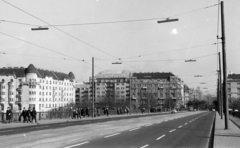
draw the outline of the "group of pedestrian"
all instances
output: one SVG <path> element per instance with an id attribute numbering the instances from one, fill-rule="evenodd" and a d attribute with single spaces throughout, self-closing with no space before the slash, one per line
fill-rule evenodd
<path id="1" fill-rule="evenodd" d="M 83 117 L 88 116 L 89 118 L 89 108 L 86 108 L 85 110 L 82 108 L 78 109 L 80 108 L 73 109 L 71 108 L 69 113 L 70 117 L 70 118 L 75 119 L 81 119 Z"/>
<path id="2" fill-rule="evenodd" d="M 125 107 L 126 108 L 118 107 L 117 110 L 117 115 L 121 115 L 126 113 L 127 115 L 129 112 L 129 108 Z"/>
<path id="3" fill-rule="evenodd" d="M 26 109 L 25 111 L 25 106 L 22 111 L 21 113 L 20 111 L 19 119 L 20 123 L 22 118 L 23 118 L 23 123 L 27 122 L 28 123 L 29 122 L 33 123 L 34 119 L 36 124 L 37 122 L 36 118 L 37 114 L 37 111 L 36 113 L 35 107 L 33 107 L 32 111 L 30 106 L 27 111 Z"/>

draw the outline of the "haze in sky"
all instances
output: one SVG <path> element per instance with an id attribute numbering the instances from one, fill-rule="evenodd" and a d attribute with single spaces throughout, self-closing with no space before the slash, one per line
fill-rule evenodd
<path id="1" fill-rule="evenodd" d="M 202 87 L 207 87 L 209 92 L 213 94 L 216 92 L 216 86 L 217 78 L 216 71 L 218 67 L 217 51 L 221 51 L 221 43 L 217 44 L 217 35 L 221 36 L 220 21 L 218 18 L 219 11 L 218 0 L 203 0 L 199 1 L 195 0 L 123 0 L 57 0 L 6 0 L 0 2 L 0 67 L 26 67 L 31 64 L 38 68 L 52 70 L 67 73 L 72 71 L 78 81 L 88 81 L 92 71 L 91 63 L 94 56 L 95 60 L 95 75 L 101 71 L 111 70 L 116 71 L 127 70 L 133 72 L 171 72 L 181 78 L 190 88 Z M 238 31 L 240 24 L 240 0 L 224 1 L 225 11 L 227 70 L 236 73 L 240 73 L 240 67 L 237 63 L 240 52 L 238 49 L 240 45 L 240 36 Z M 176 18 L 180 21 L 164 23 L 157 23 L 158 20 L 163 20 L 167 18 L 173 19 Z M 49 27 L 49 30 L 33 31 L 30 28 L 39 27 Z M 190 59 L 196 59 L 196 62 L 184 62 Z M 122 64 L 114 65 L 113 62 L 122 62 Z M 194 75 L 202 75 L 202 77 L 194 77 Z M 206 84 L 199 84 L 206 81 Z"/>

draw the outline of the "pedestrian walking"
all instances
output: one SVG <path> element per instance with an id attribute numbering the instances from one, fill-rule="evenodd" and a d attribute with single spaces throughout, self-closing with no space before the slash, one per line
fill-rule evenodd
<path id="1" fill-rule="evenodd" d="M 35 108 L 34 106 L 32 112 L 31 110 L 32 122 L 35 120 L 35 123 L 37 123 L 36 117 L 37 113 L 35 109 Z"/>
<path id="2" fill-rule="evenodd" d="M 82 117 L 85 117 L 84 109 L 82 108 L 80 108 L 80 112 Z"/>
<path id="3" fill-rule="evenodd" d="M 75 115 L 76 117 L 74 118 L 78 119 L 79 117 L 79 113 L 78 115 L 79 111 L 78 113 L 78 108 L 76 108 Z"/>
<path id="4" fill-rule="evenodd" d="M 87 106 L 86 111 L 86 116 L 90 117 L 89 116 L 89 108 Z"/>
<path id="5" fill-rule="evenodd" d="M 21 110 L 19 110 L 18 115 L 18 121 L 21 122 L 22 114 Z"/>
<path id="6" fill-rule="evenodd" d="M 100 116 L 100 108 L 98 106 L 97 111 L 97 116 Z"/>
<path id="7" fill-rule="evenodd" d="M 109 116 L 109 110 L 110 109 L 106 108 L 106 115 Z"/>
<path id="8" fill-rule="evenodd" d="M 26 121 L 27 112 L 26 111 L 24 106 L 22 113 L 23 119 L 23 123 L 27 122 Z"/>
<path id="9" fill-rule="evenodd" d="M 76 112 L 74 108 L 73 113 L 73 119 L 77 118 L 76 117 Z"/>
<path id="10" fill-rule="evenodd" d="M 12 115 L 12 111 L 11 111 L 10 107 L 8 107 L 6 113 L 6 119 L 7 123 L 11 124 L 10 123 Z"/>
<path id="11" fill-rule="evenodd" d="M 82 118 L 81 115 L 82 117 L 81 112 L 81 108 L 77 110 L 78 115 L 80 119 Z"/>
<path id="12" fill-rule="evenodd" d="M 27 111 L 25 112 L 27 112 L 26 115 L 27 119 L 27 123 L 30 122 L 31 122 L 31 108 L 29 107 Z"/>

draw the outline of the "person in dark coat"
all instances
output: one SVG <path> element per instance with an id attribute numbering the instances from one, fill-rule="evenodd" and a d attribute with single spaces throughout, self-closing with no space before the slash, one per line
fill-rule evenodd
<path id="1" fill-rule="evenodd" d="M 23 119 L 23 123 L 27 122 L 26 121 L 27 112 L 26 111 L 24 106 L 22 113 Z"/>
<path id="2" fill-rule="evenodd" d="M 11 124 L 10 123 L 12 115 L 12 111 L 11 111 L 10 107 L 8 107 L 6 113 L 6 119 L 7 123 Z"/>
<path id="3" fill-rule="evenodd" d="M 83 108 L 80 108 L 81 116 L 85 117 L 84 110 Z"/>
<path id="4" fill-rule="evenodd" d="M 73 110 L 73 119 L 77 118 L 76 117 L 76 110 Z"/>
<path id="5" fill-rule="evenodd" d="M 89 108 L 87 106 L 86 111 L 86 116 L 90 117 L 89 116 Z"/>
<path id="6" fill-rule="evenodd" d="M 75 118 L 78 119 L 79 117 L 79 113 L 78 115 L 79 111 L 78 113 L 78 108 L 76 108 L 75 114 Z"/>
<path id="7" fill-rule="evenodd" d="M 37 123 L 36 117 L 37 113 L 35 109 L 35 108 L 34 106 L 32 112 L 31 110 L 32 122 L 35 120 L 35 123 Z"/>
<path id="8" fill-rule="evenodd" d="M 109 116 L 109 110 L 110 109 L 106 108 L 106 115 Z"/>
<path id="9" fill-rule="evenodd" d="M 27 112 L 26 115 L 27 119 L 27 123 L 30 122 L 31 122 L 31 108 L 29 106 L 29 109 L 25 112 Z"/>
<path id="10" fill-rule="evenodd" d="M 77 110 L 79 118 L 81 119 L 82 118 L 82 114 L 81 109 L 83 108 Z"/>

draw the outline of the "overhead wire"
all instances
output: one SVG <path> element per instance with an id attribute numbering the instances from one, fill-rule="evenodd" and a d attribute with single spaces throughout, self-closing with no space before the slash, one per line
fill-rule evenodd
<path id="1" fill-rule="evenodd" d="M 25 11 L 14 5 L 10 3 L 5 1 L 6 0 L 1 0 L 4 2 L 21 11 L 27 14 L 40 21 L 43 22 L 48 25 L 65 34 L 77 40 L 78 41 L 79 41 L 89 46 L 90 47 L 92 47 L 94 49 L 104 53 L 107 55 L 108 55 L 116 59 L 120 59 L 116 57 L 96 47 L 92 45 L 87 42 L 80 39 L 62 30 L 56 27 L 41 19 Z M 139 71 L 142 71 L 140 70 L 125 62 L 124 62 L 125 64 Z"/>
<path id="2" fill-rule="evenodd" d="M 30 42 L 26 40 L 21 39 L 5 33 L 1 32 L 0 33 L 1 34 L 2 34 L 9 37 L 14 38 L 14 39 L 22 41 L 32 45 L 46 50 L 49 51 L 62 55 L 76 60 L 79 61 L 86 63 L 91 65 L 92 64 L 87 62 L 83 59 L 79 59 L 72 56 L 70 56 L 66 54 L 53 50 L 49 48 L 47 48 L 43 46 Z M 98 66 L 95 66 L 102 69 L 105 69 Z"/>

